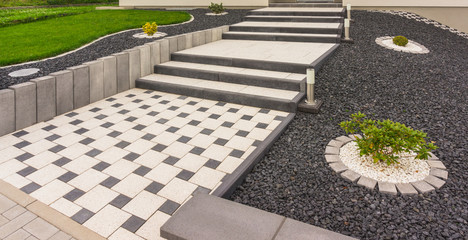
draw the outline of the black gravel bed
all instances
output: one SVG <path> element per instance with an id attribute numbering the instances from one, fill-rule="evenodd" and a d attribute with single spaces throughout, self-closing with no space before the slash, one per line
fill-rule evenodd
<path id="1" fill-rule="evenodd" d="M 103 39 L 92 44 L 85 48 L 65 56 L 54 59 L 47 60 L 35 63 L 18 66 L 14 66 L 7 68 L 0 68 L 0 90 L 15 84 L 25 82 L 41 76 L 46 76 L 51 73 L 66 69 L 66 68 L 79 65 L 83 63 L 116 53 L 157 40 L 158 39 L 139 39 L 132 37 L 135 33 L 142 32 L 142 30 L 139 29 L 119 34 Z M 194 16 L 194 22 L 173 26 L 159 26 L 158 31 L 168 33 L 166 37 L 176 35 L 212 28 L 225 25 L 229 25 L 240 22 L 242 19 L 250 10 L 244 9 L 227 9 L 228 14 L 220 16 L 207 16 L 206 13 L 211 11 L 207 9 L 196 9 L 185 11 Z M 8 75 L 11 72 L 26 68 L 39 68 L 40 72 L 30 76 L 13 78 Z"/>
<path id="2" fill-rule="evenodd" d="M 359 11 L 353 11 L 354 22 L 351 27 L 351 35 L 356 44 L 343 44 L 317 75 L 316 96 L 325 101 L 319 114 L 298 113 L 289 127 L 231 197 L 234 201 L 347 235 L 362 239 L 468 239 L 468 65 L 468 40 L 449 32 L 424 23 L 388 14 Z M 349 119 L 349 115 L 360 111 L 375 119 L 390 119 L 425 132 L 440 148 L 434 152 L 449 170 L 449 178 L 442 188 L 424 195 L 408 196 L 380 194 L 376 188 L 372 191 L 346 181 L 332 170 L 325 161 L 323 154 L 326 146 L 331 139 L 346 134 L 338 125 L 341 121 Z M 375 43 L 376 37 L 402 35 L 427 47 L 432 52 L 422 55 L 398 52 L 383 48 Z"/>

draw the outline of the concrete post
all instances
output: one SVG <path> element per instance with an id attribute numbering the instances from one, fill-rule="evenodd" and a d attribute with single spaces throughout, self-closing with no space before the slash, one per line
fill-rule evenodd
<path id="1" fill-rule="evenodd" d="M 37 111 L 36 84 L 33 82 L 27 82 L 19 84 L 8 87 L 13 90 L 14 90 L 15 94 L 15 120 L 16 130 L 19 130 L 25 128 L 34 124 L 37 122 Z"/>
<path id="2" fill-rule="evenodd" d="M 127 53 L 128 51 L 129 57 L 129 76 L 130 84 L 129 82 L 130 89 L 135 88 L 135 81 L 139 78 L 141 77 L 141 69 L 140 52 L 138 49 L 134 48 L 135 49 L 126 50 Z"/>
<path id="3" fill-rule="evenodd" d="M 142 45 L 144 46 L 140 46 L 137 48 L 140 52 L 139 51 L 140 57 L 140 66 L 141 64 L 140 73 L 140 77 L 143 77 L 151 74 L 152 73 L 151 70 L 151 50 L 150 46 L 146 45 Z"/>
<path id="4" fill-rule="evenodd" d="M 177 52 L 178 48 L 178 38 L 177 36 L 173 36 L 171 37 L 166 37 L 166 38 L 169 42 L 169 53 L 171 54 L 175 52 Z"/>
<path id="5" fill-rule="evenodd" d="M 117 94 L 117 67 L 116 69 L 117 60 L 115 56 L 109 56 L 101 58 L 99 60 L 103 61 L 103 80 L 104 94 L 104 98 L 110 97 L 111 96 Z"/>
<path id="6" fill-rule="evenodd" d="M 212 42 L 212 37 L 213 39 L 212 35 L 213 35 L 212 29 L 206 29 L 208 30 L 204 30 L 205 36 L 205 43 L 209 43 Z"/>
<path id="7" fill-rule="evenodd" d="M 73 110 L 74 108 L 73 101 L 74 97 L 73 86 L 73 72 L 66 70 L 65 71 L 61 71 L 49 74 L 55 77 L 56 81 L 56 114 L 59 115 Z"/>
<path id="8" fill-rule="evenodd" d="M 15 93 L 13 90 L 9 89 L 0 90 L 0 136 L 14 132 L 16 128 L 15 125 Z"/>
<path id="9" fill-rule="evenodd" d="M 85 63 L 84 65 L 88 66 L 89 70 L 90 90 L 90 103 L 92 103 L 100 100 L 104 98 L 104 65 L 102 60 L 97 60 L 99 61 L 94 61 Z"/>
<path id="10" fill-rule="evenodd" d="M 56 82 L 55 77 L 51 76 L 40 77 L 40 78 L 30 80 L 36 84 L 37 98 L 37 122 L 41 122 L 49 120 L 56 116 Z"/>
<path id="11" fill-rule="evenodd" d="M 74 99 L 73 101 L 74 105 L 74 109 L 80 108 L 85 106 L 89 104 L 90 102 L 90 89 L 89 70 L 88 66 L 84 65 L 78 65 L 80 66 L 76 66 L 68 68 L 68 69 L 72 71 L 73 75 L 73 89 L 74 95 L 73 93 Z"/>
<path id="12" fill-rule="evenodd" d="M 150 59 L 151 73 L 154 73 L 154 67 L 156 64 L 160 64 L 161 60 L 160 55 L 160 43 L 156 41 L 155 42 L 151 42 L 144 45 L 148 45 L 150 48 Z"/>
<path id="13" fill-rule="evenodd" d="M 157 41 L 160 43 L 160 59 L 161 63 L 167 62 L 170 61 L 170 50 L 169 41 L 166 39 L 162 39 Z"/>
<path id="14" fill-rule="evenodd" d="M 122 53 L 117 53 L 112 55 L 116 57 L 116 63 L 117 83 L 117 89 L 118 93 L 125 91 L 129 89 L 130 89 L 130 83 L 129 62 L 129 53 L 127 52 L 120 52 Z"/>
<path id="15" fill-rule="evenodd" d="M 188 35 L 184 34 L 183 35 L 179 35 L 177 38 L 177 47 L 178 45 L 177 51 L 181 51 L 186 49 L 186 36 Z"/>

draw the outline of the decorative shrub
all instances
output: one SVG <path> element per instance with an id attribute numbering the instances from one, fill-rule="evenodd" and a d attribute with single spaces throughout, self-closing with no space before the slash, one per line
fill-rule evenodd
<path id="1" fill-rule="evenodd" d="M 418 159 L 428 159 L 430 151 L 438 148 L 432 142 L 428 144 L 425 140 L 427 134 L 423 132 L 407 127 L 403 124 L 389 120 L 378 121 L 366 119 L 366 115 L 359 112 L 351 115 L 351 120 L 341 122 L 340 125 L 347 133 L 355 133 L 359 131 L 363 134 L 362 138 L 357 137 L 356 142 L 361 155 L 372 156 L 374 163 L 381 162 L 386 162 L 387 165 L 398 163 L 398 158 L 397 154 L 404 152 L 408 153 L 413 152 L 417 154 L 415 158 Z"/>
<path id="2" fill-rule="evenodd" d="M 223 13 L 225 10 L 225 8 L 224 8 L 222 3 L 218 4 L 216 4 L 212 2 L 211 1 L 211 5 L 208 7 L 213 13 L 218 14 Z"/>
<path id="3" fill-rule="evenodd" d="M 405 47 L 403 46 L 406 46 L 408 43 L 408 39 L 406 37 L 402 36 L 397 36 L 393 38 L 393 43 L 396 45 Z"/>
<path id="4" fill-rule="evenodd" d="M 145 33 L 149 36 L 153 36 L 157 31 L 158 27 L 158 25 L 154 22 L 150 24 L 148 21 L 142 28 L 144 32 Z"/>

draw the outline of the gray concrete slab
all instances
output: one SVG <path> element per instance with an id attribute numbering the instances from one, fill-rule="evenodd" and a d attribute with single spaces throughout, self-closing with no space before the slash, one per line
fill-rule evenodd
<path id="1" fill-rule="evenodd" d="M 117 83 L 117 92 L 122 92 L 128 90 L 130 87 L 130 83 L 129 62 L 129 56 L 128 52 L 122 52 L 120 53 L 114 54 L 112 55 L 116 57 L 116 63 Z"/>
<path id="2" fill-rule="evenodd" d="M 185 34 L 183 35 L 181 35 L 177 36 L 177 51 L 185 50 L 186 48 L 187 42 L 186 44 L 187 37 L 186 37 L 187 35 Z"/>
<path id="3" fill-rule="evenodd" d="M 274 239 L 277 240 L 288 240 L 295 239 L 299 240 L 301 239 L 306 240 L 304 239 L 311 240 L 351 240 L 356 238 L 349 237 L 335 232 L 334 232 L 321 228 L 314 226 L 288 218 L 283 224 L 281 228 Z"/>
<path id="4" fill-rule="evenodd" d="M 160 62 L 162 63 L 167 62 L 171 60 L 170 54 L 170 50 L 169 41 L 170 40 L 164 39 L 156 41 L 159 42 L 160 46 Z"/>
<path id="5" fill-rule="evenodd" d="M 387 182 L 383 182 L 379 181 L 378 183 L 379 191 L 383 193 L 389 193 L 387 194 L 397 195 L 397 190 L 395 184 Z"/>
<path id="6" fill-rule="evenodd" d="M 73 87 L 73 74 L 70 70 L 58 71 L 60 72 L 51 73 L 50 75 L 55 77 L 56 81 L 56 112 L 58 116 L 62 114 L 70 111 L 74 109 L 73 98 L 74 100 L 73 94 L 74 96 Z"/>
<path id="7" fill-rule="evenodd" d="M 140 54 L 140 50 L 136 48 L 133 49 L 127 50 L 125 51 L 128 52 L 129 56 L 129 82 L 130 80 L 129 87 L 131 88 L 135 88 L 135 80 L 141 77 L 141 65 Z"/>
<path id="8" fill-rule="evenodd" d="M 37 91 L 37 122 L 41 122 L 49 120 L 56 116 L 56 82 L 55 77 L 51 76 L 46 76 L 31 80 L 31 82 L 35 82 Z"/>
<path id="9" fill-rule="evenodd" d="M 170 37 L 166 37 L 165 39 L 169 41 L 169 53 L 171 54 L 178 51 L 178 37 L 176 36 L 172 36 Z"/>
<path id="10" fill-rule="evenodd" d="M 73 75 L 73 105 L 75 109 L 86 106 L 90 103 L 90 89 L 89 70 L 88 66 L 84 65 L 79 65 L 81 66 L 76 66 L 68 68 L 68 70 L 72 71 Z"/>
<path id="11" fill-rule="evenodd" d="M 104 65 L 103 61 L 97 60 L 99 61 L 94 61 L 85 63 L 84 65 L 88 66 L 89 70 L 90 90 L 90 103 L 91 103 L 95 102 L 104 98 Z"/>
<path id="12" fill-rule="evenodd" d="M 409 183 L 399 183 L 401 184 L 396 184 L 396 186 L 399 192 L 403 195 L 413 195 L 418 194 L 418 191 Z"/>
<path id="13" fill-rule="evenodd" d="M 146 45 L 150 46 L 150 59 L 151 73 L 154 73 L 154 66 L 161 63 L 160 47 L 160 43 L 156 41 L 155 42 L 151 42 L 146 44 Z"/>
<path id="14" fill-rule="evenodd" d="M 36 111 L 37 107 L 36 90 L 36 84 L 33 82 L 27 82 L 19 84 L 8 87 L 13 90 L 14 90 L 15 94 L 15 123 L 16 131 L 32 125 L 37 122 L 37 115 Z"/>
<path id="15" fill-rule="evenodd" d="M 371 179 L 367 177 L 361 176 L 362 177 L 358 180 L 357 184 L 365 187 L 370 189 L 374 189 L 377 183 L 377 181 L 373 179 Z"/>
<path id="16" fill-rule="evenodd" d="M 147 45 L 142 45 L 144 46 L 139 46 L 138 48 L 140 56 L 140 63 L 141 67 L 140 70 L 140 75 L 141 77 L 146 76 L 152 73 L 152 68 L 153 66 L 151 64 L 151 47 Z"/>
<path id="17" fill-rule="evenodd" d="M 185 204 L 161 227 L 161 236 L 168 239 L 216 240 L 223 239 L 243 239 L 273 239 L 276 232 L 285 218 L 281 216 L 270 213 L 264 211 L 212 196 L 203 194 L 198 194 Z"/>
<path id="18" fill-rule="evenodd" d="M 9 89 L 2 89 L 4 90 L 0 90 L 0 112 L 3 114 L 0 114 L 0 136 L 10 133 L 15 131 L 15 94 L 13 90 Z"/>
<path id="19" fill-rule="evenodd" d="M 117 65 L 117 60 L 115 56 L 108 56 L 106 57 L 98 59 L 102 61 L 103 61 L 103 80 L 104 94 L 104 98 L 117 94 L 117 70 L 116 63 Z"/>

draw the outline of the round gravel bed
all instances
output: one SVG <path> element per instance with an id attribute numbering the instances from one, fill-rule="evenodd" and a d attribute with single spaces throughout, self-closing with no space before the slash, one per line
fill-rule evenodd
<path id="1" fill-rule="evenodd" d="M 4 68 L 0 68 L 0 89 L 7 88 L 12 85 L 28 81 L 32 79 L 65 69 L 72 66 L 76 66 L 86 62 L 95 60 L 99 58 L 123 51 L 156 40 L 147 38 L 139 39 L 132 36 L 143 31 L 140 29 L 136 29 L 111 36 L 103 39 L 92 44 L 87 47 L 62 57 L 34 63 Z M 213 21 L 213 16 L 204 15 L 212 11 L 205 9 L 195 9 L 186 11 L 194 17 L 193 21 L 189 23 L 172 26 L 159 26 L 157 30 L 163 32 L 170 36 L 177 35 L 216 27 L 226 25 L 230 25 L 241 21 L 243 17 L 251 10 L 245 9 L 230 9 L 229 14 L 216 17 L 216 21 Z M 41 69 L 38 73 L 24 77 L 10 77 L 8 73 L 26 68 L 37 68 Z"/>
<path id="2" fill-rule="evenodd" d="M 233 194 L 232 200 L 350 236 L 365 239 L 468 239 L 468 128 L 467 124 L 468 114 L 468 40 L 450 32 L 424 23 L 394 15 L 361 11 L 353 11 L 354 22 L 350 29 L 354 44 L 343 44 L 317 74 L 316 89 L 317 98 L 324 101 L 320 114 L 298 113 L 286 131 Z M 330 168 L 323 155 L 326 146 L 330 140 L 345 134 L 338 123 L 349 119 L 349 115 L 359 111 L 375 119 L 389 119 L 428 133 L 428 137 L 440 148 L 433 153 L 441 159 L 451 175 L 442 188 L 425 194 L 411 195 L 388 195 L 350 183 Z M 413 54 L 391 51 L 375 44 L 376 37 L 403 35 L 431 49 L 431 54 Z"/>

